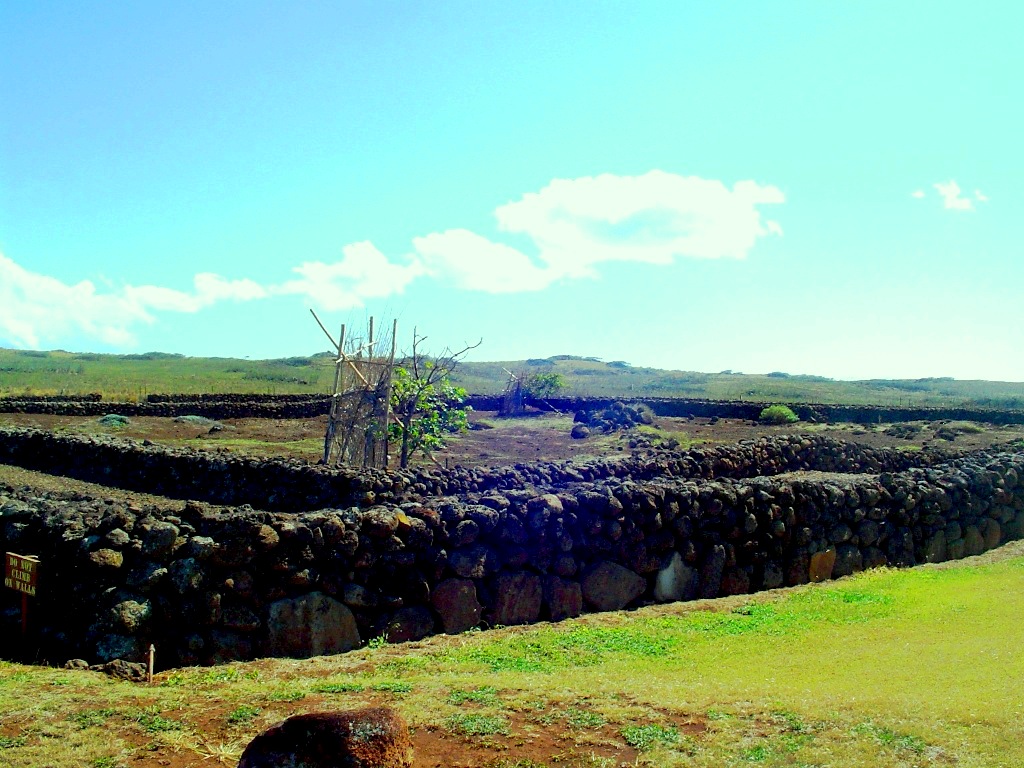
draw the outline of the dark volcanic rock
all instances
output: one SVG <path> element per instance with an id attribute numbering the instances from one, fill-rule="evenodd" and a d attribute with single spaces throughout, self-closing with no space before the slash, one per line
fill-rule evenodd
<path id="1" fill-rule="evenodd" d="M 407 725 L 393 709 L 380 707 L 342 712 L 331 712 L 296 715 L 269 729 L 253 739 L 242 754 L 238 768 L 410 768 L 413 764 L 413 748 Z"/>
<path id="2" fill-rule="evenodd" d="M 646 588 L 646 580 L 632 571 L 616 563 L 609 561 L 603 561 L 587 570 L 581 584 L 583 597 L 587 605 L 597 610 L 606 611 L 620 610 L 643 594 Z"/>
<path id="3" fill-rule="evenodd" d="M 353 614 L 346 606 L 322 593 L 315 592 L 297 598 L 280 600 L 268 607 L 269 651 L 272 655 L 303 657 L 344 652 L 360 645 L 361 641 Z"/>
<path id="4" fill-rule="evenodd" d="M 480 620 L 482 608 L 478 600 L 475 583 L 469 579 L 452 578 L 441 582 L 431 593 L 431 602 L 440 618 L 443 631 L 447 634 L 457 634 L 477 626 Z"/>
<path id="5" fill-rule="evenodd" d="M 491 622 L 496 625 L 509 626 L 536 622 L 540 615 L 543 596 L 543 588 L 541 578 L 535 574 L 524 572 L 500 573 L 495 586 L 495 601 L 490 616 Z"/>

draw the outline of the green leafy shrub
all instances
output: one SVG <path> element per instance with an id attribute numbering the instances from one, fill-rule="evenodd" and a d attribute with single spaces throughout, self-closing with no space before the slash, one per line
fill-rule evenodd
<path id="1" fill-rule="evenodd" d="M 764 408 L 761 412 L 759 418 L 763 423 L 775 425 L 791 424 L 799 421 L 799 417 L 788 407 L 784 405 L 774 405 Z"/>

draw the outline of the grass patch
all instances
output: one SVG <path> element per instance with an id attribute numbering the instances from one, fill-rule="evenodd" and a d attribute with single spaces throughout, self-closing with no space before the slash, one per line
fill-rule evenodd
<path id="1" fill-rule="evenodd" d="M 629 726 L 622 729 L 621 734 L 625 742 L 630 746 L 642 752 L 647 751 L 659 745 L 671 747 L 679 743 L 680 735 L 676 728 L 652 724 L 637 726 Z"/>
<path id="2" fill-rule="evenodd" d="M 399 694 L 410 693 L 413 689 L 413 684 L 402 681 L 383 681 L 373 684 L 371 687 L 372 691 Z"/>
<path id="3" fill-rule="evenodd" d="M 452 691 L 449 695 L 447 700 L 449 704 L 458 705 L 469 702 L 484 705 L 495 705 L 499 703 L 497 695 L 497 689 L 490 686 L 483 686 L 473 690 L 467 691 L 457 689 Z"/>
<path id="4" fill-rule="evenodd" d="M 331 694 L 344 693 L 358 693 L 364 690 L 365 686 L 359 683 L 351 682 L 340 682 L 336 683 L 330 683 L 315 685 L 312 689 L 314 692 Z"/>
<path id="5" fill-rule="evenodd" d="M 447 721 L 448 731 L 465 736 L 507 735 L 510 733 L 507 720 L 502 716 L 473 713 L 459 713 L 449 717 Z"/>
<path id="6" fill-rule="evenodd" d="M 598 713 L 590 711 L 571 708 L 566 712 L 566 722 L 570 727 L 578 729 L 594 729 L 602 727 L 607 723 L 607 719 Z"/>
<path id="7" fill-rule="evenodd" d="M 559 624 L 437 638 L 412 650 L 397 646 L 314 659 L 269 661 L 166 673 L 160 686 L 142 687 L 82 672 L 0 663 L 0 764 L 17 768 L 45 765 L 60 768 L 111 764 L 155 768 L 163 761 L 234 764 L 243 745 L 259 731 L 274 702 L 293 701 L 305 693 L 322 695 L 309 708 L 357 707 L 388 702 L 415 728 L 453 733 L 451 762 L 463 761 L 470 747 L 479 764 L 516 766 L 515 740 L 544 732 L 557 741 L 559 754 L 529 754 L 541 766 L 718 766 L 805 766 L 1014 768 L 1024 764 L 1024 692 L 1018 682 L 1023 676 L 1024 558 L 984 566 L 866 572 L 836 583 L 810 585 L 787 593 L 716 604 L 717 611 L 688 610 L 682 605 L 656 606 L 625 614 L 594 615 Z"/>
<path id="8" fill-rule="evenodd" d="M 243 705 L 230 712 L 227 718 L 228 723 L 234 725 L 244 724 L 248 723 L 257 717 L 262 711 L 259 707 Z"/>
<path id="9" fill-rule="evenodd" d="M 128 715 L 128 719 L 136 723 L 140 726 L 147 732 L 153 734 L 181 730 L 183 725 L 175 720 L 164 717 L 158 707 L 153 706 L 148 708 L 139 710 Z"/>
<path id="10" fill-rule="evenodd" d="M 93 727 L 99 727 L 105 725 L 109 718 L 116 714 L 117 710 L 110 708 L 105 708 L 94 710 L 87 710 L 75 713 L 69 719 L 81 729 Z"/>
<path id="11" fill-rule="evenodd" d="M 289 690 L 276 691 L 268 695 L 268 700 L 274 702 L 287 703 L 291 703 L 302 700 L 307 697 L 307 692 L 293 689 Z"/>

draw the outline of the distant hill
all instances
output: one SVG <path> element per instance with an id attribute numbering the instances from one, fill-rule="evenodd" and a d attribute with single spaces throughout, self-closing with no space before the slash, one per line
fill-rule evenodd
<path id="1" fill-rule="evenodd" d="M 779 371 L 755 375 L 724 371 L 717 373 L 666 370 L 632 366 L 626 361 L 605 361 L 592 357 L 560 355 L 507 362 L 462 362 L 455 375 L 456 383 L 476 395 L 502 392 L 510 372 L 532 371 L 561 374 L 567 385 L 566 396 L 679 397 L 761 401 L 899 405 L 970 405 L 1003 408 L 1024 408 L 1024 383 L 955 380 L 950 378 L 899 380 L 835 381 L 820 376 L 792 374 Z M 0 396 L 27 394 L 81 394 L 101 391 L 108 399 L 140 399 L 151 393 L 195 393 L 212 392 L 266 394 L 329 392 L 333 379 L 333 359 L 328 353 L 269 360 L 188 357 L 160 352 L 122 355 L 0 349 Z"/>

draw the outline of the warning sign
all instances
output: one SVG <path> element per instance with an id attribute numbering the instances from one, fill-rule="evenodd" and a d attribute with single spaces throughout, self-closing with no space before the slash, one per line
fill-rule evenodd
<path id="1" fill-rule="evenodd" d="M 19 591 L 30 596 L 36 596 L 36 591 L 39 562 L 37 558 L 30 556 L 25 556 L 7 552 L 5 557 L 4 586 Z"/>

